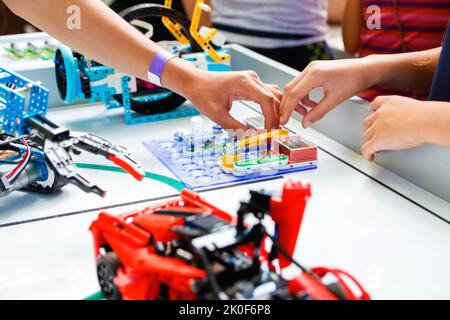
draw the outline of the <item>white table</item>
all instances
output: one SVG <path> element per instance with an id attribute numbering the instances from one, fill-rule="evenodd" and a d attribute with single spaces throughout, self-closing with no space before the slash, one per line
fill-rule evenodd
<path id="1" fill-rule="evenodd" d="M 302 134 L 320 147 L 318 169 L 289 175 L 310 181 L 313 187 L 313 196 L 308 205 L 297 248 L 296 257 L 308 266 L 323 265 L 340 267 L 355 275 L 376 299 L 413 299 L 450 298 L 450 225 L 445 221 L 450 209 L 450 204 L 376 164 L 369 164 L 360 155 L 313 129 L 303 130 L 293 118 L 287 127 Z M 107 197 L 103 199 L 85 193 L 72 186 L 66 187 L 60 194 L 47 196 L 17 192 L 0 201 L 0 299 L 42 298 L 47 299 L 79 299 L 98 291 L 91 236 L 87 228 L 102 208 L 112 213 L 119 213 L 135 208 L 140 208 L 159 200 L 176 196 L 177 190 L 164 182 L 148 179 L 140 183 L 123 174 L 94 170 L 85 171 L 109 190 Z M 147 171 L 171 178 L 176 178 L 146 150 L 141 141 L 152 138 L 170 136 L 175 130 L 189 129 L 190 123 L 188 118 L 134 126 L 125 126 L 120 110 L 106 110 L 102 105 L 83 107 L 66 107 L 50 111 L 49 118 L 74 130 L 90 131 L 128 147 Z M 252 188 L 280 189 L 285 178 L 202 192 L 202 196 L 214 204 L 231 212 L 236 212 L 239 201 Z M 252 105 L 238 103 L 233 110 L 234 117 L 241 119 L 258 114 Z M 100 158 L 83 155 L 76 162 L 111 165 Z"/>

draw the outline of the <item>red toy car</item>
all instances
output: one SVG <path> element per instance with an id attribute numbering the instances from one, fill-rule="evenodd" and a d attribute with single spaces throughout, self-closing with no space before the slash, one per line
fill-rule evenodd
<path id="1" fill-rule="evenodd" d="M 281 197 L 272 196 L 263 192 L 252 191 L 249 202 L 242 202 L 236 218 L 208 203 L 195 193 L 184 189 L 178 199 L 149 207 L 143 210 L 117 216 L 101 213 L 90 229 L 94 238 L 98 278 L 103 295 L 109 299 L 294 299 L 358 300 L 371 298 L 352 276 L 338 269 L 320 268 L 306 269 L 292 258 L 298 236 L 305 207 L 310 194 L 310 185 L 290 180 L 285 183 Z M 280 271 L 292 264 L 296 265 L 302 273 L 294 279 L 284 279 Z M 269 215 L 275 224 L 275 232 L 269 233 L 268 219 Z M 335 282 L 326 284 L 323 278 L 327 275 L 334 276 Z M 265 245 L 268 238 L 272 246 Z"/>

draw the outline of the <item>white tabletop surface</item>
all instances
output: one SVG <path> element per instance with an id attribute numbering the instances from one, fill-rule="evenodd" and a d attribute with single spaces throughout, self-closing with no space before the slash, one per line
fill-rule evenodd
<path id="1" fill-rule="evenodd" d="M 359 155 L 325 137 L 311 128 L 301 133 L 321 147 L 318 169 L 291 175 L 310 181 L 313 187 L 313 196 L 308 205 L 297 248 L 296 257 L 308 266 L 324 265 L 340 267 L 355 275 L 376 299 L 410 298 L 415 299 L 450 298 L 450 227 L 448 223 L 430 213 L 437 210 L 450 212 L 450 204 L 415 186 L 375 164 L 369 164 Z M 143 207 L 156 198 L 176 195 L 177 190 L 163 183 L 148 179 L 140 183 L 123 174 L 86 170 L 87 174 L 109 189 L 105 199 L 90 195 L 70 186 L 57 195 L 45 196 L 18 192 L 0 201 L 0 299 L 31 298 L 56 299 L 79 299 L 98 291 L 91 236 L 87 228 L 99 213 L 98 208 L 113 207 L 107 212 L 120 213 L 135 207 Z M 142 141 L 157 137 L 170 136 L 174 130 L 190 128 L 189 118 L 132 126 L 125 126 L 120 110 L 106 110 L 102 105 L 77 108 L 67 108 L 50 111 L 49 118 L 74 130 L 91 131 L 128 147 L 142 164 L 146 171 L 174 178 L 175 177 L 144 148 Z M 280 190 L 284 178 L 205 192 L 201 195 L 214 204 L 234 213 L 240 201 L 252 187 Z M 242 104 L 237 104 L 232 113 L 239 119 L 255 115 L 255 111 Z M 76 161 L 109 165 L 108 161 L 92 156 L 83 156 Z M 300 126 L 292 121 L 288 128 L 298 131 Z M 410 200 L 420 199 L 425 210 Z"/>

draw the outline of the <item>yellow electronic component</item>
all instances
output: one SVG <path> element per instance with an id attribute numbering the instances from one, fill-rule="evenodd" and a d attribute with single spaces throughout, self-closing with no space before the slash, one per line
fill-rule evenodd
<path id="1" fill-rule="evenodd" d="M 244 148 L 250 146 L 254 146 L 262 144 L 267 143 L 267 140 L 274 138 L 277 138 L 285 136 L 289 136 L 289 131 L 285 129 L 281 129 L 277 130 L 274 130 L 251 137 L 248 137 L 244 139 L 237 142 L 238 149 L 239 148 Z"/>
<path id="2" fill-rule="evenodd" d="M 196 2 L 191 23 L 190 30 L 191 35 L 204 51 L 216 62 L 220 62 L 227 61 L 231 59 L 231 55 L 224 53 L 220 53 L 215 50 L 211 43 L 212 39 L 217 35 L 217 29 L 213 28 L 209 30 L 208 34 L 204 36 L 200 33 L 199 28 L 200 21 L 202 13 L 203 12 L 211 13 L 211 8 L 203 2 L 205 0 L 196 0 Z"/>
<path id="3" fill-rule="evenodd" d="M 242 158 L 242 151 L 241 153 L 238 147 L 235 143 L 229 142 L 224 147 L 222 156 L 219 160 L 220 164 L 224 167 L 230 169 L 232 169 L 234 164 L 236 161 L 240 161 Z"/>
<path id="4" fill-rule="evenodd" d="M 172 22 L 168 17 L 163 17 L 162 20 L 163 25 L 167 28 L 167 29 L 181 44 L 185 45 L 189 44 L 189 40 L 186 37 L 182 32 L 181 30 L 182 30 L 181 26 L 177 23 Z M 172 0 L 165 0 L 164 6 L 171 8 L 172 6 Z"/>

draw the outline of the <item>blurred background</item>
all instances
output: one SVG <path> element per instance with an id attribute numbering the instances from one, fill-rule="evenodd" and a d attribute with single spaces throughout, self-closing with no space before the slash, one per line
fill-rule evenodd
<path id="1" fill-rule="evenodd" d="M 22 19 L 13 14 L 1 1 L 0 4 L 0 35 L 18 34 L 21 33 L 38 31 L 37 29 Z M 346 2 L 348 0 L 330 0 L 328 3 L 328 14 L 330 26 L 329 37 L 330 43 L 336 45 L 338 50 L 343 48 L 340 26 L 344 11 Z M 163 4 L 163 0 L 144 1 L 142 0 L 105 0 L 103 1 L 114 9 L 114 10 L 119 11 L 134 4 L 149 3 L 149 2 Z M 181 0 L 175 0 L 173 6 L 176 9 L 187 14 L 191 11 L 188 7 L 186 11 Z M 171 36 L 164 27 L 157 31 L 160 32 L 162 38 Z M 189 3 L 189 1 L 185 1 L 185 3 Z"/>

